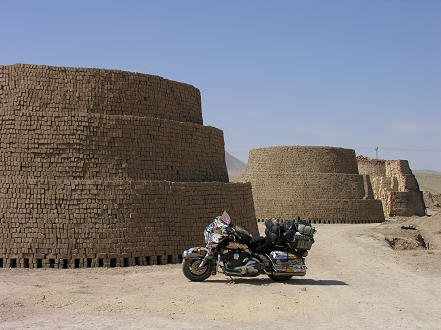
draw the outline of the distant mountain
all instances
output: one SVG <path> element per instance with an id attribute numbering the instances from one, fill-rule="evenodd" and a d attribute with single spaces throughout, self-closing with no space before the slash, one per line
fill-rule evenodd
<path id="1" fill-rule="evenodd" d="M 415 174 L 415 173 L 422 174 L 432 174 L 441 176 L 441 172 L 433 170 L 424 169 L 422 170 L 415 170 L 411 171 Z"/>
<path id="2" fill-rule="evenodd" d="M 229 153 L 225 151 L 225 158 L 228 172 L 230 181 L 236 178 L 246 171 L 246 164 Z"/>
<path id="3" fill-rule="evenodd" d="M 436 171 L 432 170 L 414 170 L 413 173 L 417 179 L 421 191 L 428 191 L 432 193 L 433 194 L 441 194 L 441 172 Z"/>

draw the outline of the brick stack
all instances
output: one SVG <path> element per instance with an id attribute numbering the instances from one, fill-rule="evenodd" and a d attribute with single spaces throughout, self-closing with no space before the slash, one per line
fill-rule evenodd
<path id="1" fill-rule="evenodd" d="M 410 168 L 407 160 L 388 160 L 374 159 L 358 155 L 357 160 L 360 173 L 369 175 L 375 197 L 383 202 L 383 210 L 386 217 L 395 216 L 411 216 L 416 215 L 421 216 L 425 215 L 425 207 L 423 194 L 419 189 L 418 183 Z"/>
<path id="2" fill-rule="evenodd" d="M 384 220 L 380 201 L 374 200 L 373 193 L 369 178 L 358 173 L 357 164 L 354 150 L 341 148 L 327 147 L 289 146 L 251 149 L 246 173 L 239 178 L 239 182 L 251 182 L 258 221 L 262 221 L 275 217 L 282 220 L 300 217 L 316 223 L 357 223 L 380 222 Z"/>
<path id="3" fill-rule="evenodd" d="M 202 126 L 200 91 L 192 86 L 149 75 L 110 70 L 24 65 L 0 66 L 0 127 L 1 131 L 0 186 L 0 267 L 45 267 L 62 268 L 122 266 L 173 263 L 178 262 L 183 249 L 203 243 L 203 229 L 216 216 L 227 210 L 235 222 L 257 234 L 257 229 L 250 184 L 229 183 L 225 162 L 223 134 L 217 128 Z"/>

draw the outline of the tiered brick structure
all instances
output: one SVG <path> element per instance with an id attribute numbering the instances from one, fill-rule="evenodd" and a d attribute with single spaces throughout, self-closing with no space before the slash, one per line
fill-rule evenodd
<path id="1" fill-rule="evenodd" d="M 354 150 L 330 147 L 290 146 L 255 149 L 251 149 L 246 173 L 239 178 L 239 182 L 251 182 L 257 217 L 259 221 L 274 217 L 284 220 L 300 217 L 316 223 L 357 223 L 378 222 L 385 221 L 380 201 L 374 200 L 369 178 L 359 175 Z"/>
<path id="2" fill-rule="evenodd" d="M 45 267 L 64 268 L 158 264 L 178 262 L 183 249 L 203 243 L 203 229 L 216 216 L 227 210 L 235 222 L 257 234 L 257 227 L 250 184 L 229 183 L 225 162 L 223 132 L 215 128 L 202 126 L 200 91 L 192 86 L 149 75 L 110 70 L 56 67 L 29 65 L 0 66 L 0 267 Z"/>
<path id="3" fill-rule="evenodd" d="M 369 175 L 375 198 L 382 200 L 384 213 L 386 217 L 395 216 L 411 216 L 416 215 L 421 216 L 425 215 L 425 206 L 422 192 L 419 189 L 418 183 L 410 168 L 407 160 L 387 160 L 374 159 L 362 156 L 357 157 L 359 173 Z"/>

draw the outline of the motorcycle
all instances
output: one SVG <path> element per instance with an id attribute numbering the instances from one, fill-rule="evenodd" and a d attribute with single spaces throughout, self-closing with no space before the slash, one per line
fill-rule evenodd
<path id="1" fill-rule="evenodd" d="M 204 232 L 206 247 L 193 247 L 183 252 L 182 270 L 185 276 L 191 281 L 203 281 L 211 276 L 216 274 L 218 270 L 228 276 L 253 277 L 264 274 L 275 281 L 286 281 L 295 276 L 304 276 L 306 272 L 305 258 L 314 241 L 313 235 L 316 231 L 310 222 L 298 220 L 297 222 L 283 223 L 280 227 L 278 221 L 267 220 L 267 225 L 266 237 L 253 238 L 252 234 L 242 227 L 232 224 L 229 214 L 225 210 L 222 215 L 215 218 L 213 222 L 207 226 Z M 274 232 L 267 232 L 272 228 L 277 228 Z M 278 230 L 277 235 L 273 234 Z"/>

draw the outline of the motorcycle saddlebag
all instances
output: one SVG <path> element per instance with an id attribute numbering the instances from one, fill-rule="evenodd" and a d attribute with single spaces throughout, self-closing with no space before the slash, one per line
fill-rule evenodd
<path id="1" fill-rule="evenodd" d="M 295 249 L 302 250 L 310 250 L 314 241 L 314 240 L 311 236 L 307 235 L 299 234 L 301 233 L 296 233 L 293 243 L 291 243 L 291 247 Z"/>
<path id="2" fill-rule="evenodd" d="M 304 263 L 302 258 L 294 254 L 288 252 L 280 251 L 273 251 L 268 255 L 274 267 L 274 270 L 278 273 L 285 273 L 293 275 L 301 275 L 299 276 L 305 275 L 306 271 L 306 267 Z"/>

